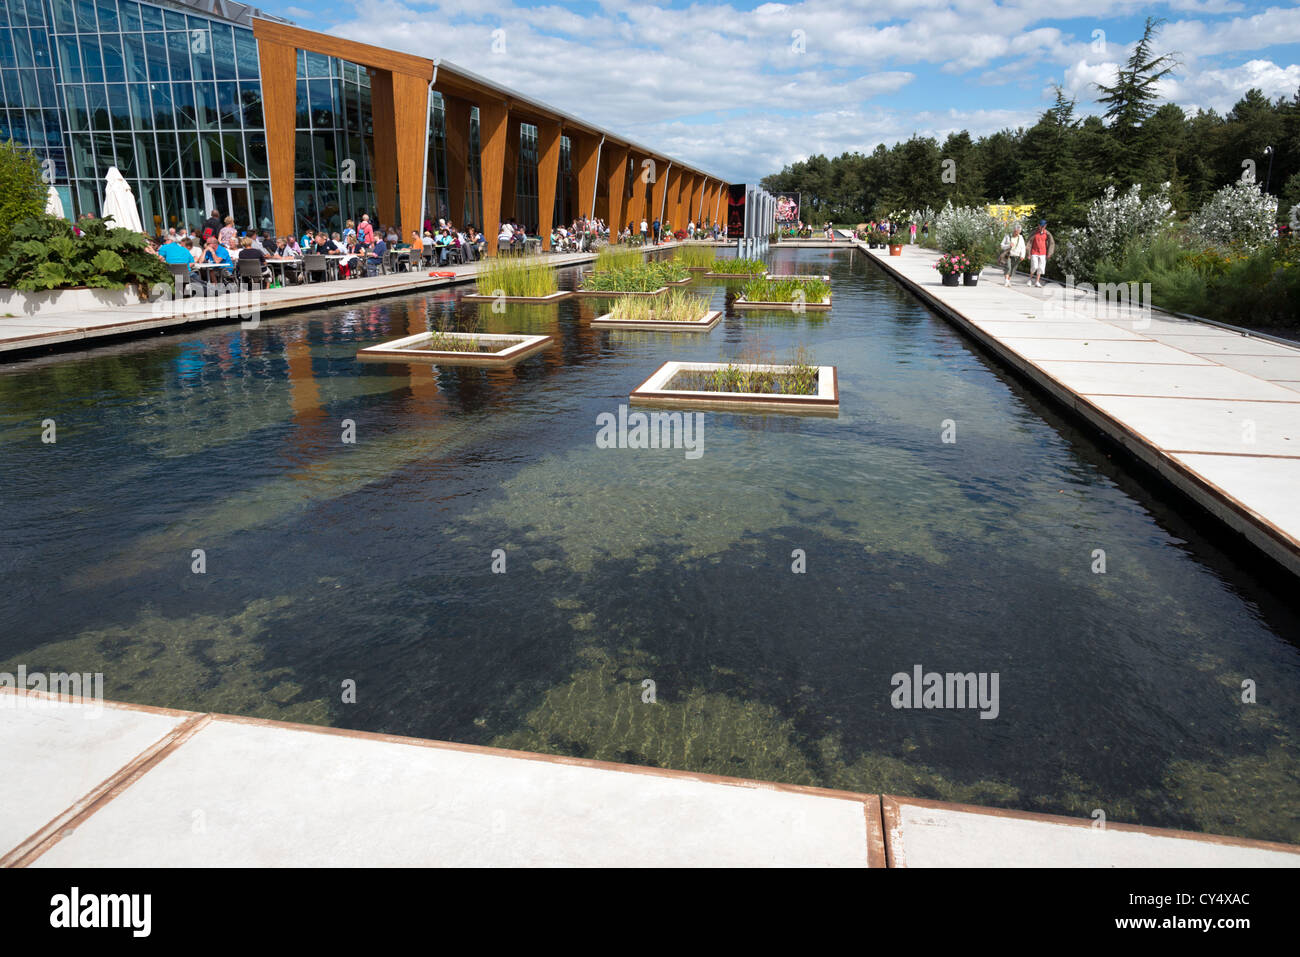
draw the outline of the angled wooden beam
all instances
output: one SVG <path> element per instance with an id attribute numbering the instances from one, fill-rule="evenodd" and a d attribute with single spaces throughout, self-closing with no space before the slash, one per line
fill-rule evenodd
<path id="1" fill-rule="evenodd" d="M 480 159 L 482 182 L 483 221 L 481 228 L 485 237 L 489 254 L 495 255 L 497 251 L 497 236 L 500 230 L 502 197 L 507 135 L 508 111 L 504 102 L 484 99 L 479 101 Z"/>
<path id="2" fill-rule="evenodd" d="M 545 249 L 551 249 L 550 235 L 552 226 L 561 154 L 561 128 L 558 121 L 540 120 L 538 125 L 538 234 Z"/>
<path id="3" fill-rule="evenodd" d="M 268 152 L 273 215 L 276 233 L 280 235 L 298 235 L 295 213 L 296 94 L 297 50 L 293 46 L 267 40 L 258 42 L 259 70 L 267 85 L 262 93 L 264 121 L 266 125 L 268 143 L 275 145 Z"/>

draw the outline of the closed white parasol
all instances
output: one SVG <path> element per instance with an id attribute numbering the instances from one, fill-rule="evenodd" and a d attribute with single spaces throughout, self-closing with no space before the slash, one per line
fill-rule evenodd
<path id="1" fill-rule="evenodd" d="M 60 195 L 54 186 L 50 186 L 48 190 L 45 211 L 48 214 L 62 218 L 66 218 L 66 216 Z"/>
<path id="2" fill-rule="evenodd" d="M 109 168 L 106 178 L 106 184 L 103 214 L 105 218 L 112 217 L 112 228 L 124 228 L 143 233 L 143 228 L 133 192 L 116 166 Z"/>

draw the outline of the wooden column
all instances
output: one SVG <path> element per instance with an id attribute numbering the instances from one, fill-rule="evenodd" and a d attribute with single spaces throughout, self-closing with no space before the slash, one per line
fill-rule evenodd
<path id="1" fill-rule="evenodd" d="M 371 93 L 373 124 L 373 141 L 372 168 L 374 172 L 376 196 L 376 208 L 373 212 L 372 222 L 376 229 L 395 224 L 397 211 L 397 145 L 396 119 L 393 95 L 393 74 L 385 70 L 373 70 L 371 74 Z"/>
<path id="2" fill-rule="evenodd" d="M 662 239 L 663 222 L 668 213 L 665 201 L 669 179 L 672 174 L 668 161 L 652 157 L 655 163 L 655 178 L 651 186 L 651 215 L 646 217 L 653 226 L 654 220 L 659 219 L 661 229 L 660 238 Z"/>
<path id="3" fill-rule="evenodd" d="M 398 225 L 398 233 L 401 242 L 409 242 L 412 231 L 422 231 L 423 192 L 425 184 L 426 135 L 428 124 L 428 82 L 420 77 L 407 74 L 392 74 L 395 126 L 397 184 L 400 203 L 394 225 Z"/>
<path id="4" fill-rule="evenodd" d="M 648 227 L 653 221 L 653 216 L 647 215 L 645 196 L 646 185 L 641 181 L 643 156 L 633 152 L 629 152 L 629 162 L 627 192 L 627 206 L 626 217 L 633 222 L 634 232 L 639 232 L 641 219 L 646 219 Z"/>
<path id="5" fill-rule="evenodd" d="M 296 85 L 297 51 L 293 46 L 261 40 L 258 45 L 260 71 L 265 83 L 262 94 L 264 119 L 269 145 L 268 158 L 274 222 L 277 235 L 296 235 L 298 231 L 295 214 Z"/>
<path id="6" fill-rule="evenodd" d="M 550 234 L 552 225 L 561 153 L 561 130 L 559 122 L 538 120 L 538 234 L 542 241 L 544 249 L 551 249 Z"/>
<path id="7" fill-rule="evenodd" d="M 495 255 L 497 251 L 497 236 L 500 230 L 508 118 L 508 110 L 503 102 L 484 99 L 479 102 L 480 163 L 482 176 L 483 221 L 481 228 L 485 237 L 489 254 Z"/>
<path id="8" fill-rule="evenodd" d="M 520 141 L 520 121 L 507 110 L 506 135 L 503 162 L 500 216 L 502 220 L 519 219 L 520 213 L 516 207 L 516 194 Z M 523 221 L 522 225 L 526 228 L 531 225 Z"/>
<path id="9" fill-rule="evenodd" d="M 595 216 L 595 204 L 600 158 L 600 139 L 593 135 L 573 130 L 569 131 L 572 155 L 572 166 L 576 172 L 577 186 L 577 200 L 575 207 L 579 217 L 591 218 Z"/>
<path id="10" fill-rule="evenodd" d="M 465 209 L 466 185 L 469 160 L 469 142 L 472 104 L 464 100 L 453 98 L 443 94 L 444 109 L 445 147 L 449 201 L 449 214 L 453 223 L 462 230 L 466 226 Z"/>
<path id="11" fill-rule="evenodd" d="M 604 147 L 605 157 L 603 161 L 608 168 L 607 187 L 608 196 L 607 200 L 608 206 L 607 221 L 613 235 L 617 235 L 629 218 L 626 192 L 627 182 L 628 149 L 607 142 Z"/>

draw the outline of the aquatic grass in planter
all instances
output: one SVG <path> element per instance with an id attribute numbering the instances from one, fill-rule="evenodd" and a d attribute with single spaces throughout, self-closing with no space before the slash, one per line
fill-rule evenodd
<path id="1" fill-rule="evenodd" d="M 741 290 L 741 297 L 748 302 L 809 303 L 819 304 L 830 298 L 830 285 L 819 278 L 806 280 L 786 279 L 755 278 L 747 281 Z"/>
<path id="2" fill-rule="evenodd" d="M 738 258 L 739 259 L 718 259 L 712 265 L 710 273 L 740 276 L 761 274 L 766 271 L 766 264 L 759 260 Z"/>
<path id="3" fill-rule="evenodd" d="M 674 259 L 677 263 L 688 268 L 709 268 L 717 262 L 716 249 L 711 246 L 685 246 L 677 249 Z"/>
<path id="4" fill-rule="evenodd" d="M 616 302 L 608 317 L 615 320 L 647 322 L 696 322 L 710 312 L 708 298 L 681 290 L 674 290 L 666 296 L 656 299 L 640 297 L 623 297 Z"/>
<path id="5" fill-rule="evenodd" d="M 476 288 L 479 295 L 491 297 L 504 296 L 510 298 L 540 298 L 556 293 L 558 289 L 555 271 L 546 260 L 535 257 L 501 257 L 489 261 L 476 278 Z"/>

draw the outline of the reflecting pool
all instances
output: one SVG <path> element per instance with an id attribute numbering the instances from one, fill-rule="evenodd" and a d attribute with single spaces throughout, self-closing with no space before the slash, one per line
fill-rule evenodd
<path id="1" fill-rule="evenodd" d="M 1240 566 L 1186 505 L 1149 477 L 1134 472 L 981 354 L 857 252 L 776 249 L 773 270 L 830 273 L 835 305 L 828 314 L 738 313 L 729 306 L 739 286 L 694 281 L 726 316 L 709 334 L 592 330 L 603 300 L 505 308 L 456 301 L 467 288 L 279 316 L 249 330 L 230 325 L 0 365 L 0 558 L 6 594 L 0 618 L 0 670 L 103 671 L 109 698 L 742 776 L 1088 816 L 1101 807 L 1108 819 L 1300 842 L 1300 619 L 1294 594 Z M 599 448 L 597 423 L 665 361 L 783 360 L 802 347 L 839 371 L 838 417 L 705 413 L 700 456 L 673 449 Z M 356 360 L 358 349 L 434 327 L 551 335 L 556 345 L 505 370 Z M 987 721 L 974 709 L 895 709 L 891 677 L 923 671 L 999 673 L 999 714 Z M 57 443 L 41 442 L 43 420 L 56 421 Z M 341 701 L 346 681 L 356 681 L 356 703 Z M 1257 688 L 1257 703 L 1241 702 L 1246 680 Z"/>

